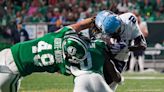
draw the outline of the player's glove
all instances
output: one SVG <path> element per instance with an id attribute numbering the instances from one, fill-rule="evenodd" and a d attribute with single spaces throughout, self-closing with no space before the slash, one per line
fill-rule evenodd
<path id="1" fill-rule="evenodd" d="M 127 47 L 127 44 L 124 42 L 121 42 L 117 43 L 109 45 L 109 48 L 112 54 L 116 54 L 120 52 L 120 51 L 126 47 Z"/>

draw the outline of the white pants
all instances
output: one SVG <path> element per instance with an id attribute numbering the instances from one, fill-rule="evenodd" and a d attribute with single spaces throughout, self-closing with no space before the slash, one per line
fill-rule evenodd
<path id="1" fill-rule="evenodd" d="M 115 92 L 118 86 L 118 84 L 119 83 L 113 82 L 109 85 L 110 87 L 113 91 L 114 92 Z"/>
<path id="2" fill-rule="evenodd" d="M 96 73 L 92 73 L 90 74 L 85 74 L 75 77 L 74 82 L 75 83 L 74 86 L 74 91 L 72 92 L 113 92 L 105 81 L 104 79 L 100 74 Z"/>
<path id="3" fill-rule="evenodd" d="M 20 75 L 17 68 L 15 63 L 10 49 L 5 49 L 1 51 L 0 54 L 0 70 L 1 68 L 0 73 L 0 92 L 17 92 L 20 84 Z"/>
<path id="4" fill-rule="evenodd" d="M 135 65 L 138 61 L 139 67 L 140 72 L 144 71 L 144 55 L 140 56 L 138 56 L 138 60 L 135 56 L 132 55 L 130 62 L 130 71 L 133 71 Z"/>

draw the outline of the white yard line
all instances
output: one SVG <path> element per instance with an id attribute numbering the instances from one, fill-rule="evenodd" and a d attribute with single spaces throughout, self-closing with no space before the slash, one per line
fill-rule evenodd
<path id="1" fill-rule="evenodd" d="M 142 80 L 140 79 L 146 80 L 144 79 L 149 80 L 164 80 L 164 77 L 155 77 L 149 76 L 151 77 L 147 76 L 143 76 L 139 77 L 141 76 L 137 77 L 129 77 L 125 76 L 125 79 L 129 79 Z"/>
<path id="2" fill-rule="evenodd" d="M 128 92 L 162 92 L 162 89 L 135 89 L 133 90 L 128 90 Z"/>

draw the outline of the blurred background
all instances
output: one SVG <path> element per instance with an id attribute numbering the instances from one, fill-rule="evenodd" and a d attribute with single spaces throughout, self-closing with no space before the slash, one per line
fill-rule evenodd
<path id="1" fill-rule="evenodd" d="M 162 72 L 164 71 L 164 0 L 0 0 L 0 50 L 11 46 L 16 43 L 25 41 L 37 38 L 42 36 L 47 33 L 56 31 L 58 29 L 66 25 L 74 23 L 82 19 L 84 19 L 97 14 L 100 11 L 106 9 L 106 10 L 110 10 L 118 14 L 121 14 L 127 12 L 131 12 L 135 14 L 138 18 L 139 22 L 142 22 L 143 24 L 141 28 L 145 28 L 147 29 L 147 33 L 145 35 L 148 44 L 148 48 L 145 52 L 144 69 L 153 69 Z M 139 71 L 139 68 L 137 64 L 136 64 L 134 68 L 135 71 Z M 128 71 L 128 66 L 127 69 Z"/>

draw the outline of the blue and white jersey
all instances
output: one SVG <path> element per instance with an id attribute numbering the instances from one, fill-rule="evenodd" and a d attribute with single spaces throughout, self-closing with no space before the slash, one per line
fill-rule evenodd
<path id="1" fill-rule="evenodd" d="M 119 17 L 122 21 L 122 25 L 121 29 L 122 31 L 120 35 L 122 41 L 123 41 L 129 46 L 133 45 L 131 43 L 132 39 L 133 40 L 137 37 L 143 34 L 141 33 L 143 32 L 141 32 L 137 22 L 137 19 L 135 15 L 131 13 L 126 13 L 119 15 Z M 126 61 L 124 62 L 128 61 L 128 56 L 129 58 L 130 53 L 128 49 L 128 47 L 127 47 L 123 49 L 115 56 L 115 59 L 122 61 Z"/>

